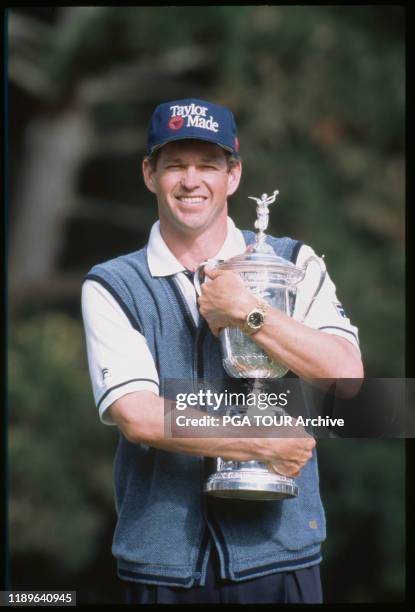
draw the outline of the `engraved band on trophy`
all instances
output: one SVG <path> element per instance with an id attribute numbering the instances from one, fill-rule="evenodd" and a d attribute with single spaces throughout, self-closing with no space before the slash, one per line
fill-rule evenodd
<path id="1" fill-rule="evenodd" d="M 269 205 L 274 202 L 279 192 L 275 190 L 272 195 L 262 194 L 261 198 L 249 197 L 257 202 L 255 227 L 258 231 L 253 242 L 244 253 L 225 261 L 210 260 L 200 265 L 195 275 L 195 288 L 200 296 L 201 290 L 200 286 L 204 279 L 204 267 L 208 265 L 223 270 L 231 270 L 239 274 L 247 287 L 254 295 L 299 321 L 303 322 L 320 290 L 326 274 L 326 268 L 321 258 L 310 256 L 300 268 L 291 262 L 276 255 L 271 245 L 267 243 L 265 231 L 269 221 Z M 272 500 L 298 496 L 298 486 L 293 478 L 270 472 L 264 464 L 257 461 L 231 461 L 218 457 L 216 461 L 216 471 L 209 476 L 204 488 L 205 493 L 218 497 L 241 499 Z M 273 360 L 246 334 L 236 327 L 228 327 L 221 330 L 220 338 L 223 366 L 228 375 L 235 378 L 244 378 L 255 379 L 251 391 L 257 396 L 263 392 L 264 379 L 282 378 L 288 371 L 288 367 Z M 317 264 L 320 274 L 316 286 L 309 300 L 302 299 L 303 304 L 297 302 L 297 286 L 305 277 L 311 264 Z M 283 411 L 279 408 L 279 415 Z"/>

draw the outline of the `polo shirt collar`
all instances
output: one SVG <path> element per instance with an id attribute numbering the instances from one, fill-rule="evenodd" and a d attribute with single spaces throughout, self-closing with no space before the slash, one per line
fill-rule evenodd
<path id="1" fill-rule="evenodd" d="M 151 228 L 147 250 L 147 258 L 150 271 L 153 277 L 168 276 L 182 272 L 186 269 L 175 257 L 166 244 L 160 233 L 160 222 L 156 221 Z M 227 221 L 227 235 L 224 243 L 214 259 L 228 259 L 245 251 L 246 245 L 242 232 L 236 227 L 232 219 L 228 216 Z"/>

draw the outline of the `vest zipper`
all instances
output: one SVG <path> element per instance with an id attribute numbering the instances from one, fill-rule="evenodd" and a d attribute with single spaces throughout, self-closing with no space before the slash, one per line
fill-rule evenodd
<path id="1" fill-rule="evenodd" d="M 206 335 L 208 331 L 208 326 L 205 320 L 203 318 L 196 331 L 195 342 L 195 372 L 197 379 L 203 379 L 204 375 L 204 368 L 203 347 L 203 343 L 205 339 Z"/>
<path id="2" fill-rule="evenodd" d="M 210 532 L 212 540 L 211 545 L 216 547 L 221 566 L 223 557 L 224 560 L 224 567 L 225 579 L 230 579 L 229 566 L 229 554 L 219 526 L 216 523 L 213 513 L 209 511 L 209 503 L 203 490 L 205 481 L 208 477 L 207 462 L 208 458 L 203 456 L 199 458 L 201 462 L 202 486 L 201 492 L 202 498 L 203 513 L 207 524 L 207 531 Z M 209 328 L 205 320 L 202 320 L 197 329 L 195 343 L 195 370 L 197 379 L 203 379 L 204 372 L 203 343 Z"/>
<path id="3" fill-rule="evenodd" d="M 196 380 L 203 379 L 204 373 L 203 344 L 209 328 L 205 320 L 202 318 L 197 327 L 188 305 L 178 285 L 175 281 L 173 277 L 165 277 L 170 286 L 184 314 L 184 318 L 194 340 L 195 353 L 194 356 L 194 375 Z M 224 569 L 226 579 L 230 578 L 228 566 L 229 560 L 228 552 L 219 527 L 217 532 L 208 516 L 208 507 L 203 489 L 204 483 L 202 481 L 202 488 L 201 492 L 204 515 L 207 525 L 207 527 L 202 537 L 202 542 L 196 566 L 196 583 L 201 581 L 201 571 L 206 552 L 207 538 L 209 531 L 211 532 L 213 539 L 212 545 L 216 545 L 218 550 L 219 560 L 223 556 L 225 563 Z M 202 471 L 204 474 L 204 458 L 203 455 L 200 459 Z M 213 522 L 216 522 L 213 516 Z"/>
<path id="4" fill-rule="evenodd" d="M 206 555 L 207 549 L 209 545 L 209 531 L 207 526 L 205 526 L 200 546 L 194 574 L 193 573 L 194 579 L 194 586 L 199 586 L 201 582 L 203 565 Z"/>
<path id="5" fill-rule="evenodd" d="M 189 307 L 178 285 L 173 277 L 165 277 L 170 286 L 182 311 L 183 311 L 186 324 L 193 338 L 195 339 L 197 330 L 197 328 L 192 315 Z"/>

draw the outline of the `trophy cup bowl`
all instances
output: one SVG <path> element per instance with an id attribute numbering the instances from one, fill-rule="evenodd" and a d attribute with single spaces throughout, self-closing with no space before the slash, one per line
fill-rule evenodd
<path id="1" fill-rule="evenodd" d="M 210 260 L 200 265 L 195 275 L 195 286 L 197 293 L 201 295 L 201 285 L 204 280 L 204 269 L 206 265 L 222 270 L 230 270 L 240 275 L 245 285 L 255 296 L 291 317 L 303 322 L 324 281 L 326 271 L 324 263 L 319 257 L 310 256 L 301 268 L 287 260 L 277 256 L 271 246 L 266 243 L 264 231 L 268 224 L 268 205 L 274 201 L 279 191 L 274 191 L 272 196 L 263 195 L 259 198 L 251 198 L 257 201 L 257 219 L 254 226 L 259 230 L 254 243 L 242 254 L 225 261 Z M 264 464 L 257 461 L 231 461 L 218 457 L 216 461 L 216 470 L 209 476 L 204 488 L 205 493 L 217 497 L 237 499 L 275 500 L 298 496 L 298 487 L 293 478 L 271 472 Z M 251 390 L 258 395 L 263 387 L 263 379 L 282 378 L 289 371 L 285 365 L 274 361 L 246 334 L 239 329 L 229 327 L 220 331 L 220 338 L 223 366 L 228 375 L 234 378 L 243 378 L 256 379 Z M 315 263 L 319 268 L 320 276 L 315 289 L 302 312 L 296 306 L 297 286 L 305 277 L 309 267 Z"/>

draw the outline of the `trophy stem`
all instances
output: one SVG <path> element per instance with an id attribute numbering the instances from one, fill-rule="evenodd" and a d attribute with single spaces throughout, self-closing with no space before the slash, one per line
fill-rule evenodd
<path id="1" fill-rule="evenodd" d="M 208 479 L 205 485 L 204 492 L 212 496 L 224 498 L 259 500 L 278 500 L 296 497 L 298 493 L 298 487 L 293 479 L 282 475 L 270 472 L 264 464 L 255 460 L 247 461 L 226 461 L 219 457 L 216 461 L 216 471 Z M 264 391 L 264 379 L 256 378 L 252 384 L 251 392 L 257 396 Z"/>

